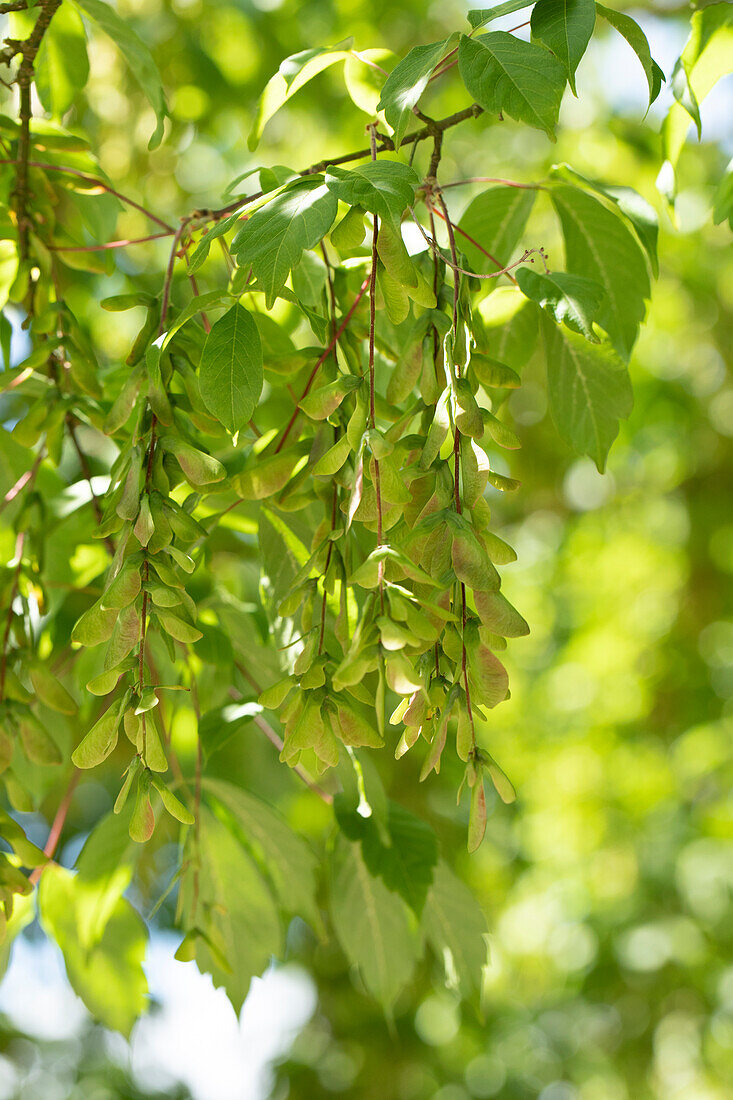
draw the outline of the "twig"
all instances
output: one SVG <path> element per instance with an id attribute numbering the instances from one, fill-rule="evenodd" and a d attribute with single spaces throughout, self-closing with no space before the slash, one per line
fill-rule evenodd
<path id="1" fill-rule="evenodd" d="M 74 253 L 81 253 L 102 251 L 121 248 L 144 243 L 158 239 L 165 238 L 173 234 L 175 230 L 171 229 L 162 232 L 139 238 L 117 240 L 98 245 L 80 246 L 46 245 L 50 251 L 65 253 L 69 252 Z"/>
<path id="2" fill-rule="evenodd" d="M 445 263 L 455 272 L 479 280 L 488 280 L 497 278 L 504 274 L 508 274 L 534 254 L 544 255 L 541 249 L 527 249 L 519 259 L 495 272 L 487 274 L 476 273 L 468 269 L 463 268 L 455 264 L 444 256 L 442 257 Z M 410 207 L 414 222 L 424 238 L 434 253 L 439 253 L 437 242 L 428 235 L 418 220 L 412 207 Z M 454 228 L 451 222 L 451 229 Z"/>
<path id="3" fill-rule="evenodd" d="M 452 227 L 490 260 L 499 268 L 503 268 L 504 265 L 464 230 L 457 224 Z M 438 215 L 441 219 L 445 221 L 444 215 L 439 211 L 432 208 L 434 213 Z M 516 283 L 516 280 L 510 272 L 506 272 L 511 281 Z"/>
<path id="4" fill-rule="evenodd" d="M 27 167 L 36 168 L 49 172 L 58 172 L 72 176 L 92 185 L 97 186 L 107 193 L 144 214 L 148 219 L 159 225 L 167 231 L 169 235 L 175 232 L 174 228 L 136 201 L 118 191 L 102 180 L 84 173 L 75 169 L 33 160 L 27 160 Z M 0 164 L 14 164 L 17 162 L 12 159 L 0 158 Z"/>
<path id="5" fill-rule="evenodd" d="M 317 794 L 325 803 L 331 805 L 334 797 L 313 781 L 310 777 L 299 765 L 295 765 L 292 770 L 310 790 Z M 259 715 L 253 715 L 253 722 L 280 753 L 284 746 L 284 742 L 266 720 Z"/>
<path id="6" fill-rule="evenodd" d="M 43 850 L 49 861 L 54 857 L 73 798 L 74 793 L 81 777 L 81 771 L 75 768 L 72 774 L 67 788 L 58 808 L 52 824 L 46 844 Z M 45 865 L 35 868 L 28 879 L 33 884 L 38 883 Z"/>
<path id="7" fill-rule="evenodd" d="M 16 76 L 16 82 L 19 88 L 19 130 L 16 161 L 16 181 L 13 196 L 17 221 L 19 257 L 22 261 L 28 259 L 30 221 L 27 210 L 28 188 L 28 173 L 30 150 L 30 124 L 32 116 L 31 88 L 33 83 L 35 59 L 44 36 L 62 0 L 43 0 L 40 12 L 29 38 L 23 42 L 15 44 L 15 53 L 21 53 L 23 57 Z"/>
<path id="8" fill-rule="evenodd" d="M 31 469 L 23 473 L 12 487 L 6 492 L 5 496 L 0 504 L 0 514 L 15 499 L 28 483 L 34 480 L 43 457 L 43 448 L 41 448 Z"/>
<path id="9" fill-rule="evenodd" d="M 537 190 L 546 190 L 543 184 L 527 183 L 522 183 L 504 178 L 481 176 L 474 176 L 440 185 L 442 190 L 458 186 L 479 183 L 494 183 L 500 185 L 518 189 Z"/>
<path id="10" fill-rule="evenodd" d="M 434 121 L 428 126 L 404 137 L 401 141 L 399 147 L 416 144 L 433 136 L 436 131 L 444 132 L 470 118 L 478 118 L 484 111 L 477 103 L 442 119 Z M 299 177 L 320 173 L 330 166 L 335 166 L 371 157 L 371 147 L 333 158 L 328 158 L 313 164 L 297 173 Z M 261 191 L 251 195 L 241 197 L 224 207 L 214 210 L 196 212 L 204 220 L 218 220 L 261 197 L 265 193 Z M 396 149 L 392 138 L 384 138 L 376 147 L 376 153 Z"/>
<path id="11" fill-rule="evenodd" d="M 260 715 L 253 715 L 253 721 L 280 753 L 284 747 L 284 742 L 266 720 Z M 321 797 L 324 802 L 332 804 L 334 797 L 313 781 L 304 769 L 297 765 L 292 769 L 307 786 Z M 262 687 L 254 678 L 246 667 L 240 662 L 235 659 L 234 665 L 240 673 L 258 694 L 262 694 Z M 233 687 L 229 692 L 235 696 L 240 693 Z"/>

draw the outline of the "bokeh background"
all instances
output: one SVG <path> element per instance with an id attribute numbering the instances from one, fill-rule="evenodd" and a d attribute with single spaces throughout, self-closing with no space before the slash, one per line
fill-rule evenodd
<path id="1" fill-rule="evenodd" d="M 733 252 L 727 227 L 711 225 L 712 195 L 733 145 L 731 84 L 724 82 L 703 106 L 703 140 L 683 152 L 675 225 L 654 188 L 660 161 L 659 125 L 672 97 L 667 89 L 645 119 L 645 77 L 628 47 L 609 36 L 593 43 L 578 73 L 579 100 L 566 99 L 558 144 L 512 125 L 452 130 L 444 148 L 443 181 L 480 173 L 538 180 L 556 161 L 569 161 L 579 172 L 636 188 L 661 212 L 661 269 L 645 328 L 631 362 L 636 405 L 612 452 L 606 476 L 568 451 L 549 421 L 541 363 L 530 359 L 510 408 L 524 449 L 510 458 L 522 490 L 495 507 L 498 528 L 518 550 L 518 562 L 504 569 L 504 589 L 532 625 L 531 637 L 511 643 L 507 654 L 513 698 L 493 713 L 485 741 L 515 783 L 519 800 L 507 808 L 491 795 L 487 838 L 475 857 L 465 855 L 465 809 L 454 806 L 460 762 L 419 789 L 414 761 L 377 760 L 393 796 L 432 821 L 447 852 L 486 908 L 491 932 L 482 1006 L 460 1006 L 427 963 L 398 1003 L 392 1028 L 353 982 L 341 952 L 294 922 L 286 961 L 255 983 L 240 1020 L 194 965 L 174 962 L 173 897 L 155 913 L 147 970 L 154 1002 L 129 1043 L 93 1024 L 66 982 L 61 958 L 33 923 L 16 943 L 0 993 L 0 1100 L 163 1100 L 307 1100 L 323 1096 L 388 1100 L 728 1100 L 733 1094 L 733 834 L 731 735 L 733 731 L 733 385 L 725 363 L 733 337 Z M 94 39 L 88 102 L 67 120 L 93 134 L 101 165 L 115 184 L 167 218 L 217 203 L 232 178 L 258 164 L 303 166 L 328 153 L 363 146 L 365 118 L 347 98 L 339 71 L 325 72 L 272 120 L 256 155 L 245 146 L 258 94 L 285 55 L 353 35 L 356 49 L 379 47 L 397 54 L 463 27 L 467 5 L 454 0 L 252 0 L 122 0 L 116 5 L 153 49 L 168 90 L 172 117 L 162 148 L 148 154 L 152 115 L 111 42 Z M 295 783 L 246 721 L 214 765 L 223 774 L 245 774 L 322 850 L 330 812 Z M 101 313 L 98 298 L 125 289 L 124 275 L 101 279 L 83 273 L 69 298 L 111 361 L 128 350 L 126 316 Z M 687 4 L 623 5 L 644 26 L 656 58 L 668 76 L 689 30 Z M 96 777 L 81 787 L 68 820 L 60 861 L 71 866 L 90 826 L 115 795 Z M 163 846 L 143 864 L 135 905 L 148 914 L 169 881 L 172 851 Z M 122 264 L 158 283 L 166 242 L 128 249 Z M 183 708 L 171 719 L 178 755 L 193 754 L 190 714 Z M 465 92 L 445 78 L 435 95 L 441 115 L 465 105 Z M 115 234 L 134 238 L 149 231 L 134 212 L 120 213 Z M 42 814 L 23 823 L 42 844 L 49 826 Z M 457 214 L 476 191 L 450 191 Z"/>

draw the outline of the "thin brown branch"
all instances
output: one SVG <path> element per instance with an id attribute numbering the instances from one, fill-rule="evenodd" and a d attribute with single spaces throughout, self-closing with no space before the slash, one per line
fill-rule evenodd
<path id="1" fill-rule="evenodd" d="M 30 470 L 24 472 L 10 489 L 6 493 L 0 505 L 0 514 L 15 499 L 28 483 L 34 481 L 43 457 L 43 448 L 41 448 Z"/>
<path id="2" fill-rule="evenodd" d="M 467 240 L 498 267 L 503 270 L 504 266 L 500 260 L 499 260 L 464 230 L 457 224 L 452 228 Z M 445 221 L 444 215 L 439 211 L 432 208 L 434 213 L 438 215 L 441 219 Z M 516 280 L 510 272 L 506 272 L 511 281 L 516 283 Z"/>
<path id="3" fill-rule="evenodd" d="M 70 778 L 69 783 L 55 815 L 44 850 L 44 853 L 50 862 L 56 852 L 75 791 L 81 777 L 81 771 L 75 768 Z M 46 864 L 35 868 L 30 876 L 29 881 L 33 884 L 38 882 Z"/>
<path id="4" fill-rule="evenodd" d="M 127 239 L 122 239 L 97 245 L 81 246 L 47 245 L 49 251 L 65 253 L 81 253 L 94 252 L 117 249 L 149 242 L 158 239 L 165 238 L 173 234 L 175 230 L 171 229 L 162 232 L 139 238 Z"/>
<path id="5" fill-rule="evenodd" d="M 30 124 L 32 116 L 31 90 L 34 78 L 34 67 L 37 54 L 44 36 L 55 13 L 61 4 L 61 0 L 42 0 L 39 15 L 27 40 L 17 44 L 16 52 L 23 55 L 15 80 L 19 89 L 19 131 L 16 160 L 16 179 L 13 194 L 13 204 L 17 221 L 19 257 L 22 261 L 28 259 L 29 249 L 30 218 L 27 207 L 29 194 L 28 177 L 30 150 Z"/>
<path id="6" fill-rule="evenodd" d="M 419 143 L 434 136 L 436 130 L 442 133 L 470 118 L 478 118 L 484 111 L 477 103 L 431 124 L 404 137 L 399 144 L 400 148 Z M 336 166 L 371 157 L 371 146 L 348 154 L 319 161 L 300 171 L 297 176 L 303 177 L 321 172 L 331 165 Z M 197 212 L 199 217 L 206 220 L 217 220 L 247 205 L 265 193 L 261 191 L 254 194 L 242 197 L 219 209 Z M 376 152 L 394 151 L 395 145 L 391 138 L 384 137 L 376 146 Z"/>
<path id="7" fill-rule="evenodd" d="M 168 235 L 175 233 L 174 228 L 136 201 L 120 192 L 102 180 L 72 168 L 28 159 L 27 164 L 29 168 L 37 168 L 49 172 L 58 172 L 71 176 L 98 188 L 111 195 L 123 203 L 143 213 L 146 217 L 166 230 Z M 12 159 L 0 158 L 0 164 L 14 164 L 17 162 Z"/>
<path id="8" fill-rule="evenodd" d="M 333 803 L 333 796 L 313 781 L 309 775 L 298 764 L 291 769 L 311 791 L 318 795 L 321 800 L 330 805 Z M 284 742 L 266 720 L 259 715 L 253 715 L 253 722 L 268 739 L 280 753 L 284 746 Z"/>
<path id="9" fill-rule="evenodd" d="M 473 176 L 440 185 L 442 190 L 454 187 L 478 183 L 492 183 L 513 188 L 531 190 L 543 190 L 547 189 L 543 185 L 534 183 L 522 183 L 504 178 L 483 176 Z"/>

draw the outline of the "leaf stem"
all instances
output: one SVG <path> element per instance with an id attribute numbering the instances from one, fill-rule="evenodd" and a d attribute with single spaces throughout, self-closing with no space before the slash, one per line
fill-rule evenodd
<path id="1" fill-rule="evenodd" d="M 72 801 L 77 786 L 81 777 L 81 770 L 74 768 L 66 790 L 58 807 L 43 851 L 50 861 L 55 854 Z M 45 865 L 43 865 L 34 869 L 29 878 L 30 883 L 34 884 L 39 881 Z"/>

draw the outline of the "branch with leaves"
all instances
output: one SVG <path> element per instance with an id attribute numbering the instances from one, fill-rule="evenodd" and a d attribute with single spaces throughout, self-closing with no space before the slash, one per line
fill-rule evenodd
<path id="1" fill-rule="evenodd" d="M 74 765 L 44 856 L 6 816 L 2 825 L 16 856 L 0 865 L 5 913 L 31 886 L 21 867 L 38 867 L 41 918 L 69 954 L 61 912 L 75 912 L 108 844 L 141 848 L 180 829 L 180 860 L 174 879 L 182 958 L 193 958 L 241 1006 L 251 978 L 284 949 L 284 920 L 296 913 L 321 931 L 315 854 L 259 794 L 216 774 L 218 754 L 236 738 L 246 761 L 248 729 L 266 737 L 324 807 L 332 827 L 328 908 L 335 933 L 370 991 L 389 1009 L 414 970 L 424 942 L 459 966 L 452 926 L 479 937 L 485 918 L 440 858 L 433 828 L 389 799 L 374 762 L 383 753 L 420 755 L 420 780 L 436 783 L 451 732 L 470 792 L 468 848 L 480 846 L 486 822 L 485 776 L 508 803 L 515 790 L 491 754 L 493 710 L 509 696 L 508 676 L 499 654 L 530 628 L 502 591 L 500 569 L 517 556 L 494 528 L 501 495 L 519 488 L 502 455 L 520 446 L 507 407 L 536 345 L 545 357 L 550 408 L 562 439 L 602 468 L 632 399 L 628 365 L 657 267 L 655 213 L 631 188 L 586 179 L 563 164 L 538 184 L 497 175 L 443 180 L 444 151 L 455 127 L 518 124 L 554 139 L 561 102 L 600 19 L 621 34 L 640 58 L 654 100 L 661 78 L 641 29 L 628 17 L 591 3 L 511 3 L 469 14 L 470 32 L 414 48 L 387 74 L 355 50 L 316 50 L 288 59 L 265 89 L 249 144 L 253 151 L 269 119 L 313 77 L 342 61 L 369 65 L 383 83 L 371 106 L 368 147 L 327 158 L 300 171 L 260 166 L 234 180 L 225 199 L 256 174 L 258 191 L 169 220 L 108 183 L 87 148 L 83 165 L 63 164 L 64 129 L 50 122 L 38 152 L 30 112 L 32 81 L 47 111 L 58 119 L 87 83 L 85 18 L 116 40 L 156 112 L 153 147 L 165 133 L 166 101 L 147 46 L 102 0 L 44 0 L 27 39 L 7 43 L 5 63 L 19 55 L 20 110 L 2 168 L 13 180 L 6 212 L 14 228 L 4 278 L 4 405 L 12 479 L 1 507 L 16 550 L 3 575 L 4 617 L 0 681 L 0 763 L 10 806 L 24 812 L 39 806 L 54 767 Z M 75 280 L 113 271 L 119 249 L 152 246 L 172 238 L 158 290 L 133 272 L 130 291 L 103 299 L 102 308 L 143 318 L 124 363 L 111 362 L 70 308 Z M 79 775 L 104 765 L 119 777 L 113 812 L 92 832 L 73 876 L 52 863 Z M 90 241 L 87 225 L 112 200 L 145 215 L 161 232 Z M 143 1008 L 145 985 L 133 953 L 123 964 L 131 996 L 121 1016 L 94 1002 L 96 1014 L 125 1032 Z M 437 121 L 422 112 L 421 97 L 449 72 L 471 101 Z M 532 221 L 538 193 L 548 200 L 564 245 L 565 270 L 551 264 Z M 48 594 L 57 537 L 68 559 L 84 562 L 84 580 L 61 600 Z M 108 912 L 135 943 L 145 938 L 122 877 Z M 489 28 L 495 16 L 531 8 L 532 41 Z M 74 45 L 61 83 L 43 52 L 58 28 Z M 19 308 L 32 345 L 23 361 L 10 367 L 7 348 Z M 174 728 L 181 713 L 196 727 L 193 761 L 179 762 Z M 445 194 L 458 186 L 481 187 L 458 217 Z M 480 962 L 451 977 L 467 995 L 480 985 Z M 162 717 L 161 696 L 169 690 L 187 701 Z M 385 965 L 375 968 L 365 954 L 377 940 Z M 491 309 L 495 287 L 503 278 L 504 311 Z M 64 732 L 57 738 L 46 726 L 54 713 Z M 696 59 L 682 62 L 694 89 Z M 64 483 L 70 449 L 75 480 Z"/>

